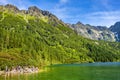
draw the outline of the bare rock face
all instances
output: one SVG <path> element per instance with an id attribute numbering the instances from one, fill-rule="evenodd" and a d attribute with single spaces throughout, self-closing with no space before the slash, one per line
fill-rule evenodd
<path id="1" fill-rule="evenodd" d="M 27 13 L 33 16 L 37 16 L 38 18 L 38 16 L 42 16 L 42 10 L 41 10 L 35 6 L 31 6 L 30 8 L 29 6 Z"/>
<path id="2" fill-rule="evenodd" d="M 42 11 L 42 14 L 45 16 L 49 16 L 49 17 L 53 15 L 48 11 Z"/>
<path id="3" fill-rule="evenodd" d="M 120 42 L 120 22 L 117 22 L 108 29 L 113 32 L 114 32 L 116 39 L 116 40 Z"/>
<path id="4" fill-rule="evenodd" d="M 5 9 L 6 8 L 15 12 L 19 12 L 19 9 L 15 6 L 10 4 L 6 4 L 8 5 L 5 5 Z"/>
<path id="5" fill-rule="evenodd" d="M 88 24 L 85 25 L 80 22 L 78 22 L 78 23 L 70 25 L 69 26 L 74 30 L 78 33 L 77 34 L 90 39 L 95 40 L 99 40 L 112 41 L 116 41 L 114 33 L 107 28 L 108 27 L 102 26 L 92 26 Z"/>

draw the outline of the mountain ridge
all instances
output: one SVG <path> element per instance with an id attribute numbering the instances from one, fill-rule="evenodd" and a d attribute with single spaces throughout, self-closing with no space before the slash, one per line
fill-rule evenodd
<path id="1" fill-rule="evenodd" d="M 71 28 L 79 34 L 77 35 L 80 35 L 90 39 L 97 40 L 101 40 L 110 41 L 114 41 L 112 42 L 116 41 L 116 39 L 114 33 L 111 31 L 105 26 L 92 26 L 88 24 L 85 24 L 87 25 L 80 23 L 82 22 L 79 22 L 75 24 L 69 24 L 70 29 Z"/>
<path id="2" fill-rule="evenodd" d="M 11 12 L 14 12 L 15 14 L 18 13 L 22 14 L 22 13 L 26 15 L 30 15 L 35 17 L 37 18 L 39 18 L 37 17 L 51 20 L 51 21 L 47 23 L 51 24 L 52 24 L 52 22 L 54 23 L 55 22 L 54 26 L 56 24 L 67 25 L 65 23 L 60 20 L 53 14 L 48 11 L 42 10 L 35 6 L 31 6 L 26 10 L 20 10 L 15 6 L 11 4 L 7 4 L 5 5 L 1 5 L 1 10 L 5 11 L 3 10 L 6 9 Z M 50 22 L 51 22 L 51 23 L 50 23 Z"/>
<path id="3" fill-rule="evenodd" d="M 67 26 L 68 26 L 74 30 L 77 34 L 90 39 L 97 40 L 98 40 L 113 41 L 111 42 L 116 41 L 118 41 L 119 43 L 120 38 L 115 35 L 120 35 L 113 32 L 115 31 L 113 31 L 109 28 L 108 28 L 105 26 L 92 26 L 88 24 L 84 24 L 79 21 L 75 24 L 69 24 L 69 25 L 65 23 L 60 20 L 54 15 L 48 11 L 46 11 L 42 10 L 35 6 L 31 6 L 27 9 L 29 10 L 20 10 L 15 6 L 11 4 L 8 4 L 4 6 L 2 5 L 0 6 L 7 8 L 9 10 L 11 10 L 15 12 L 15 13 L 19 13 L 28 14 L 32 16 L 41 17 L 39 18 L 43 17 L 44 21 L 46 17 L 46 20 L 49 19 L 48 21 L 50 20 L 50 22 L 47 23 L 51 23 L 49 24 L 53 23 L 51 22 L 52 20 L 54 24 L 55 27 L 57 23 L 58 24 L 61 24 Z M 78 25 L 77 27 L 73 27 L 78 24 L 79 24 L 80 24 L 78 28 Z M 83 28 L 82 26 L 84 26 L 84 30 Z M 46 16 L 44 17 L 42 16 Z M 86 28 L 88 29 L 85 29 Z"/>
<path id="4" fill-rule="evenodd" d="M 107 62 L 120 61 L 120 43 L 114 42 L 101 41 L 93 40 L 77 35 L 77 33 L 61 21 L 53 16 L 51 17 L 45 16 L 40 13 L 40 15 L 35 15 L 39 13 L 37 13 L 32 11 L 30 11 L 31 15 L 23 13 L 24 11 L 16 13 L 16 8 L 11 8 L 14 10 L 9 10 L 3 6 L 1 6 L 0 9 L 0 58 L 0 70 L 5 70 L 6 65 L 7 66 L 11 68 L 15 67 L 16 66 L 36 66 L 40 67 L 45 65 L 73 63 L 77 63 L 94 62 Z M 39 12 L 39 10 L 36 11 Z"/>

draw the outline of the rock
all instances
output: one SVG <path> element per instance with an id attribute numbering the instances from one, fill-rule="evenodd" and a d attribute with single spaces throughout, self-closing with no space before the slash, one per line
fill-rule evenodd
<path id="1" fill-rule="evenodd" d="M 88 24 L 84 25 L 83 23 L 79 22 L 78 22 L 75 24 L 69 25 L 71 24 L 67 25 L 74 30 L 75 30 L 75 31 L 77 34 L 87 38 L 95 40 L 99 40 L 112 41 L 116 41 L 114 33 L 111 31 L 105 26 L 92 26 Z"/>
<path id="2" fill-rule="evenodd" d="M 39 72 L 39 71 L 38 67 L 33 67 L 35 66 L 31 67 L 24 67 L 18 66 L 11 69 L 11 71 L 6 65 L 6 67 L 5 71 L 0 71 L 0 75 L 11 74 L 17 74 L 30 73 L 34 73 Z M 6 70 L 7 68 L 7 72 Z"/>
<path id="3" fill-rule="evenodd" d="M 42 16 L 42 10 L 41 10 L 35 6 L 31 6 L 30 8 L 29 6 L 27 13 L 33 16 L 38 16 L 36 17 Z"/>
<path id="4" fill-rule="evenodd" d="M 34 12 L 38 13 L 42 13 L 42 10 L 41 10 L 35 6 L 32 6 L 28 8 L 28 11 L 34 13 Z"/>
<path id="5" fill-rule="evenodd" d="M 5 5 L 5 9 L 6 8 L 15 12 L 19 12 L 19 9 L 15 6 L 10 4 L 6 4 L 8 5 Z"/>
<path id="6" fill-rule="evenodd" d="M 0 75 L 3 75 L 4 73 L 4 71 L 0 71 Z"/>
<path id="7" fill-rule="evenodd" d="M 49 18 L 52 14 L 48 11 L 42 11 L 42 14 L 45 16 L 49 16 Z"/>
<path id="8" fill-rule="evenodd" d="M 120 22 L 117 22 L 108 29 L 113 32 L 114 32 L 116 39 L 116 40 L 120 42 Z"/>

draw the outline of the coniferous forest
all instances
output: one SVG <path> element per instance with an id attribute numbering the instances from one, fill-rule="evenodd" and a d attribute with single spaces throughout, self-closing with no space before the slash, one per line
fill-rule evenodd
<path id="1" fill-rule="evenodd" d="M 94 62 L 107 62 L 120 61 L 120 43 L 118 42 L 111 42 L 103 41 L 91 40 L 78 35 L 77 34 L 77 33 L 70 28 L 64 23 L 55 16 L 48 12 L 39 10 L 37 7 L 32 7 L 27 11 L 18 10 L 15 6 L 6 5 L 8 6 L 0 6 L 0 69 L 2 70 L 7 66 L 9 67 L 21 65 L 19 66 L 33 66 L 33 65 L 38 67 L 46 65 L 66 63 L 75 63 Z"/>

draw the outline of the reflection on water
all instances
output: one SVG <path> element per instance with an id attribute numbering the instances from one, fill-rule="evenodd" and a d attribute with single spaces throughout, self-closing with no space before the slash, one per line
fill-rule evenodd
<path id="1" fill-rule="evenodd" d="M 24 74 L 15 74 L 5 73 L 4 75 L 0 76 L 0 80 L 28 80 L 28 76 L 26 74 L 22 75 Z"/>
<path id="2" fill-rule="evenodd" d="M 120 80 L 120 63 L 86 63 L 82 64 L 65 64 L 55 65 L 47 67 L 44 68 L 44 72 L 33 74 L 23 74 L 25 75 L 19 74 L 14 75 L 10 74 L 7 74 L 3 76 L 0 76 L 0 80 Z"/>

